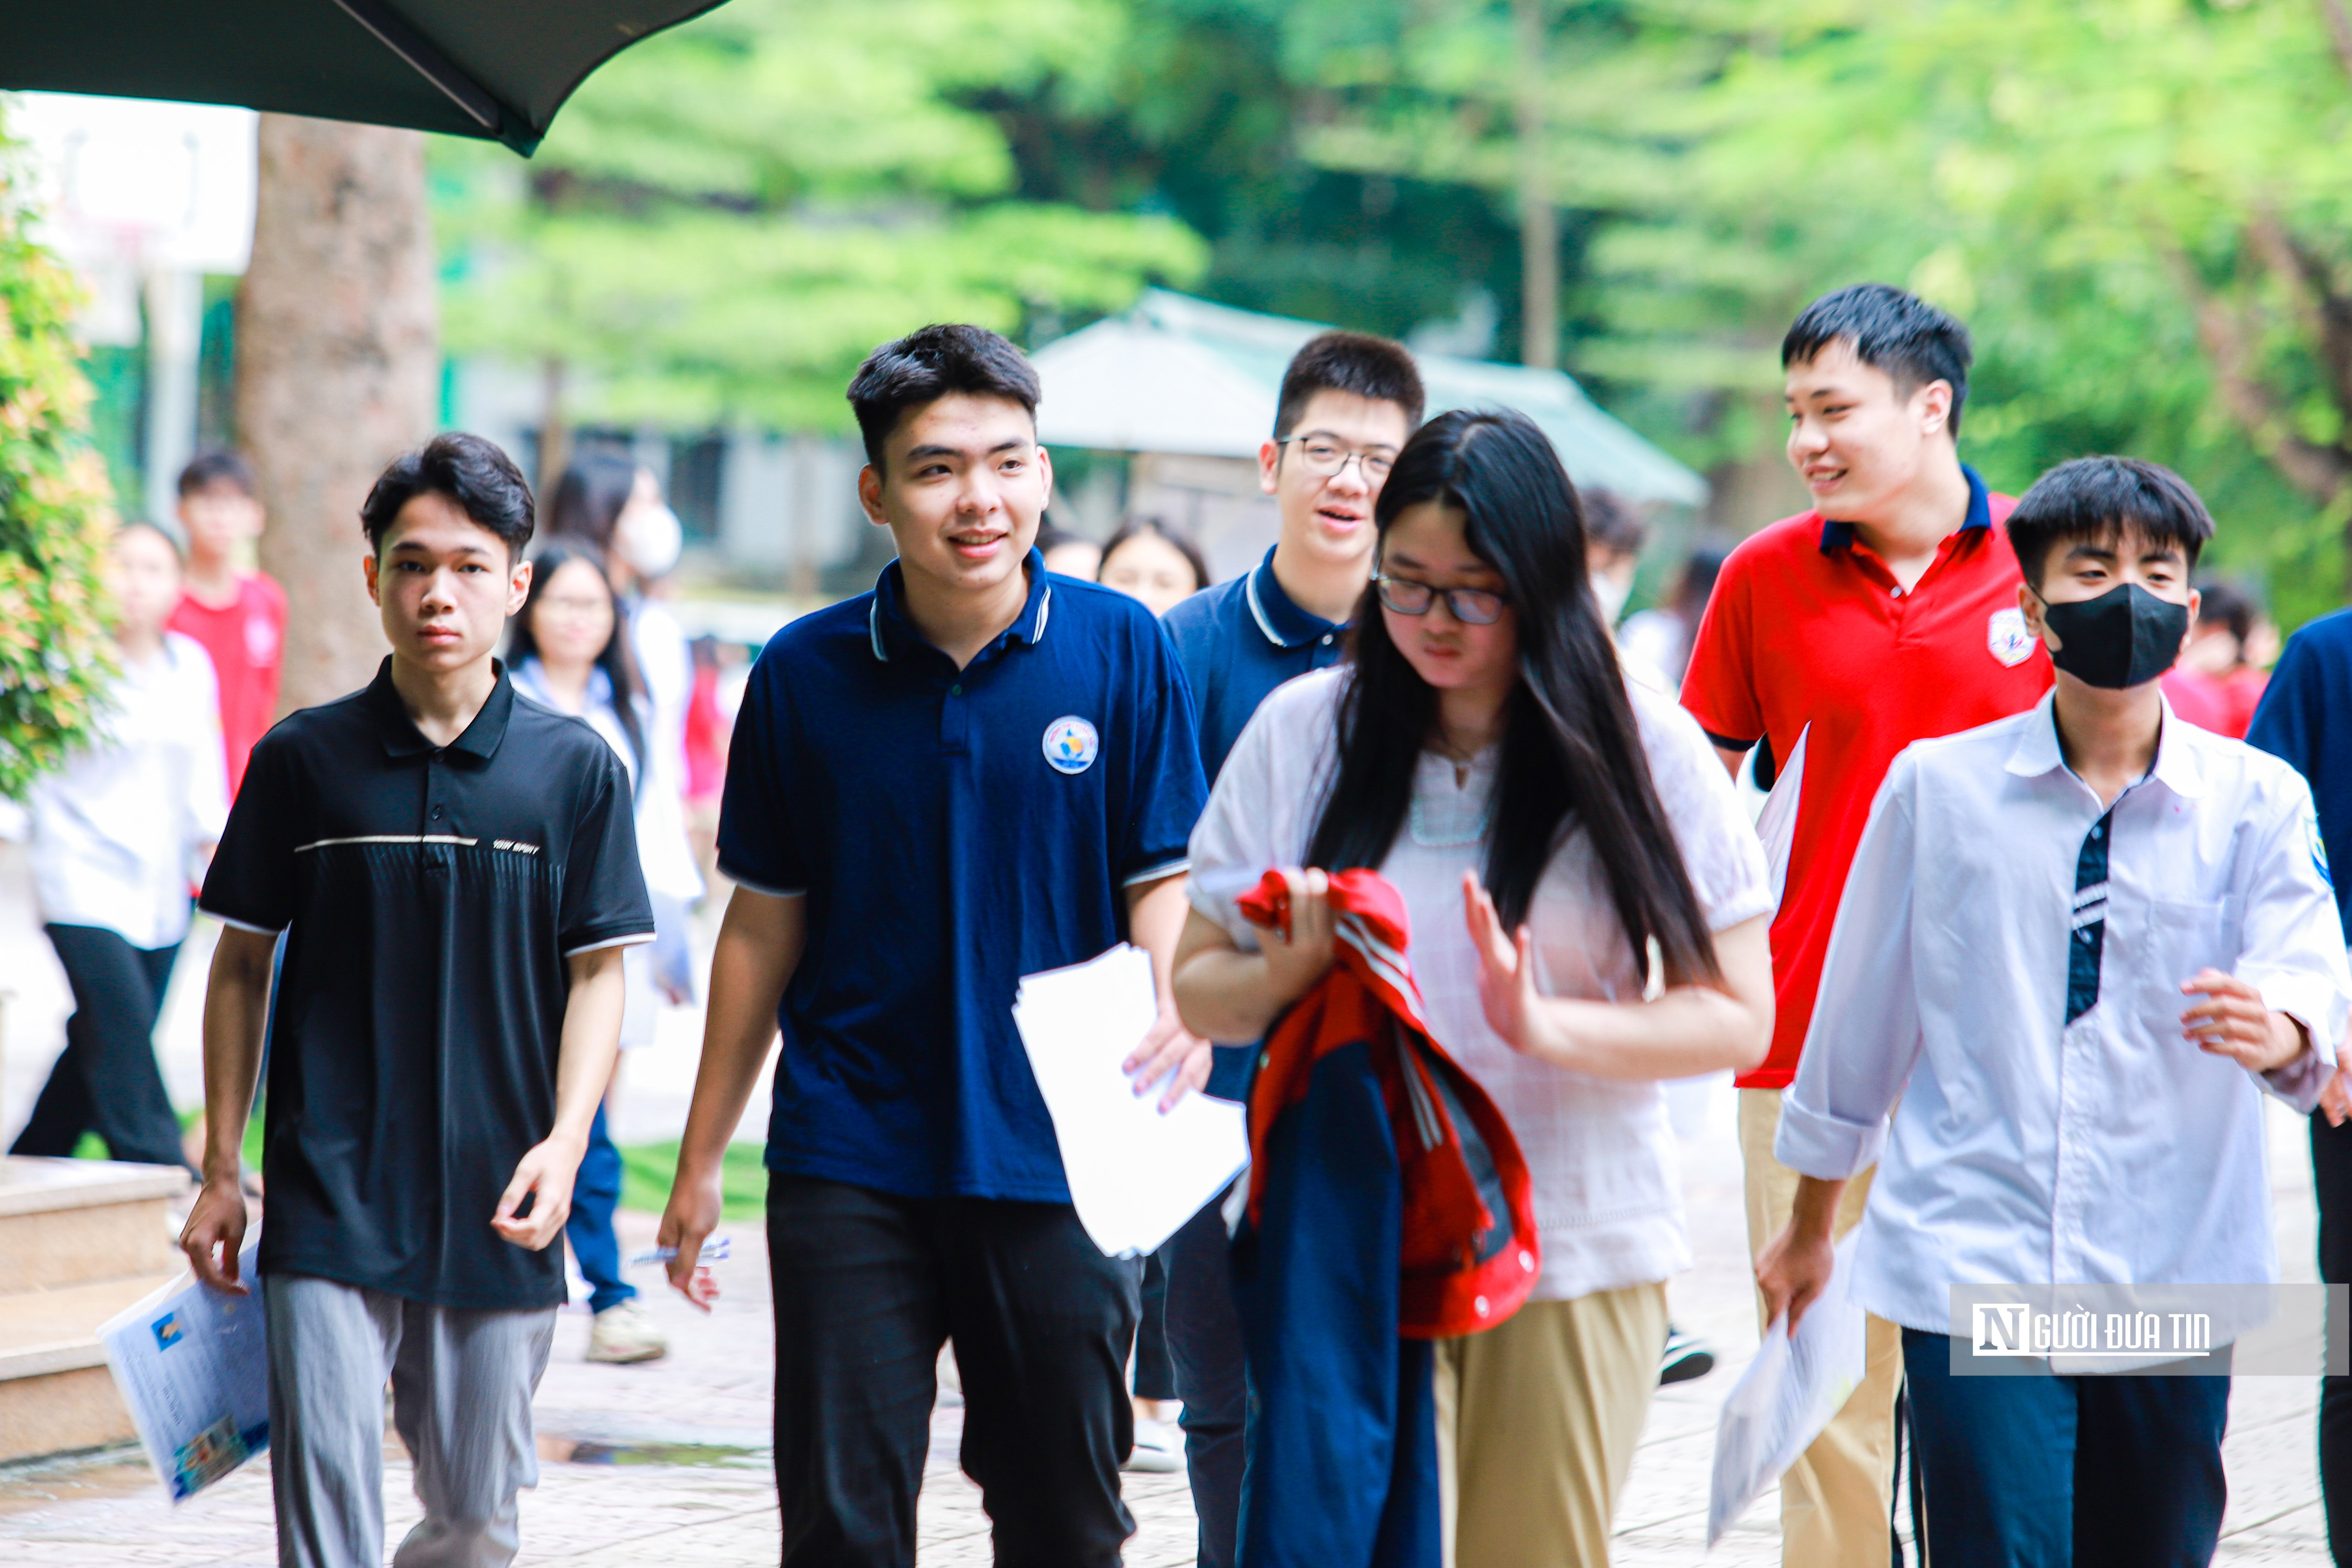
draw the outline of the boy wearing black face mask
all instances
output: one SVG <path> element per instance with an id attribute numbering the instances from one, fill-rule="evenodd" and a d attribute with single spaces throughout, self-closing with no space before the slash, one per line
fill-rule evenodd
<path id="1" fill-rule="evenodd" d="M 2177 719 L 2157 685 L 2182 647 L 2198 601 L 2189 579 L 2213 523 L 2191 488 L 2167 469 L 2104 456 L 2054 468 L 2021 498 L 2007 527 L 2025 579 L 2019 605 L 2058 670 L 2053 693 L 2028 713 L 1904 751 L 1880 790 L 1841 901 L 1811 1030 L 1777 1134 L 1777 1158 L 1803 1174 L 1790 1225 L 1759 1259 L 1769 1309 L 1800 1317 L 1831 1274 L 1831 1220 L 1847 1177 L 1878 1162 L 1849 1285 L 1861 1306 L 1902 1326 L 1924 1508 L 1922 1551 L 1937 1563 L 2204 1563 L 2215 1550 L 2225 1494 L 2221 1452 L 2230 1380 L 2224 1375 L 2088 1375 L 2068 1361 L 2055 1376 L 1954 1376 L 1950 1287 L 1957 1283 L 2263 1284 L 2276 1281 L 2260 1097 L 2266 1091 L 2307 1112 L 2333 1071 L 2352 986 L 2308 787 L 2284 762 Z"/>

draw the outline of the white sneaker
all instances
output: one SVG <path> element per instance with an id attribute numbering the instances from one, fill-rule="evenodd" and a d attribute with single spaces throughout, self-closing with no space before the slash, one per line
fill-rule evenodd
<path id="1" fill-rule="evenodd" d="M 1144 1473 L 1172 1473 L 1184 1469 L 1183 1437 L 1180 1429 L 1157 1420 L 1139 1419 L 1134 1422 L 1134 1437 L 1132 1450 L 1121 1468 L 1128 1471 Z"/>
<path id="2" fill-rule="evenodd" d="M 594 1363 L 626 1364 L 648 1361 L 667 1354 L 667 1340 L 638 1301 L 631 1298 L 594 1315 L 587 1360 Z"/>

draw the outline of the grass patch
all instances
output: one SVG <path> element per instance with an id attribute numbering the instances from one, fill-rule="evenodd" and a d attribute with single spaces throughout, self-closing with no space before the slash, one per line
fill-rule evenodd
<path id="1" fill-rule="evenodd" d="M 680 1145 L 676 1141 L 620 1146 L 624 1167 L 622 1207 L 658 1214 L 666 1207 L 674 1178 Z M 723 1215 L 728 1220 L 756 1220 L 764 1218 L 767 1186 L 762 1146 L 755 1143 L 730 1143 L 722 1160 Z"/>
<path id="2" fill-rule="evenodd" d="M 259 1170 L 262 1157 L 264 1121 L 257 1107 L 247 1125 L 243 1152 L 245 1165 L 248 1170 Z M 84 1132 L 74 1150 L 71 1157 L 101 1160 L 110 1157 L 106 1143 L 95 1133 Z M 193 1109 L 177 1113 L 179 1124 L 184 1133 L 194 1124 L 202 1113 L 200 1110 Z"/>

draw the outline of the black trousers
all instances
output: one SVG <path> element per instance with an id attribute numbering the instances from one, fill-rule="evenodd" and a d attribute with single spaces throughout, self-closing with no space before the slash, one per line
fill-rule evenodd
<path id="1" fill-rule="evenodd" d="M 98 1134 L 115 1160 L 187 1166 L 179 1124 L 166 1093 L 152 1039 L 179 946 L 142 951 L 110 929 L 51 924 L 44 927 L 67 974 L 77 1009 L 67 1024 L 67 1043 L 11 1153 L 22 1155 L 69 1156 L 85 1131 Z"/>
<path id="2" fill-rule="evenodd" d="M 1118 1469 L 1133 1441 L 1125 1364 L 1138 1327 L 1140 1262 L 1104 1258 L 1066 1205 L 961 1198 L 914 1200 L 846 1184 L 772 1175 L 767 1216 L 776 1344 L 775 1455 L 785 1568 L 914 1568 L 917 1499 L 929 1444 L 940 1347 L 953 1342 L 966 1404 L 961 1468 L 981 1488 L 1000 1568 L 1115 1568 L 1135 1523 L 1121 1500 Z"/>
<path id="3" fill-rule="evenodd" d="M 1222 1216 L 1222 1195 L 1201 1210 L 1163 1246 L 1159 1255 L 1167 1271 L 1165 1329 L 1176 1394 L 1183 1402 L 1180 1423 L 1185 1433 L 1187 1463 L 1198 1523 L 1198 1568 L 1234 1568 L 1245 1459 L 1244 1431 L 1248 1400 L 1245 1354 L 1229 1263 L 1230 1240 Z"/>
<path id="4" fill-rule="evenodd" d="M 2319 1218 L 2318 1259 L 2321 1280 L 2327 1283 L 2352 1283 L 2352 1121 L 2340 1128 L 2329 1125 L 2324 1113 L 2315 1113 L 2310 1118 L 2315 1193 Z M 2352 1377 L 2323 1377 L 2319 1420 L 2320 1469 L 2330 1551 L 2336 1563 L 2352 1568 Z"/>

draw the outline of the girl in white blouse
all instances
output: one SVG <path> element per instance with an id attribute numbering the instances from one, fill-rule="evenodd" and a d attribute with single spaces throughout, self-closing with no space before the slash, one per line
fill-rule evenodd
<path id="1" fill-rule="evenodd" d="M 1409 956 L 1436 1038 L 1496 1098 L 1523 1146 L 1534 1182 L 1545 1261 L 1534 1299 L 1498 1328 L 1438 1346 L 1436 1406 L 1451 1560 L 1464 1568 L 1606 1563 L 1611 1514 L 1644 1420 L 1666 1332 L 1665 1279 L 1690 1265 L 1663 1081 L 1757 1063 L 1769 1045 L 1773 999 L 1767 931 L 1772 899 L 1761 849 L 1705 735 L 1672 701 L 1624 681 L 1588 581 L 1579 499 L 1543 433 L 1516 413 L 1451 413 L 1424 425 L 1401 455 L 1377 505 L 1381 568 L 1359 613 L 1349 661 L 1282 686 L 1258 711 L 1227 763 L 1192 841 L 1192 914 L 1176 962 L 1175 992 L 1187 1027 L 1217 1041 L 1254 1041 L 1331 962 L 1325 871 L 1374 866 L 1404 894 L 1412 925 Z M 1291 882 L 1290 939 L 1242 919 L 1234 900 L 1270 867 Z"/>

